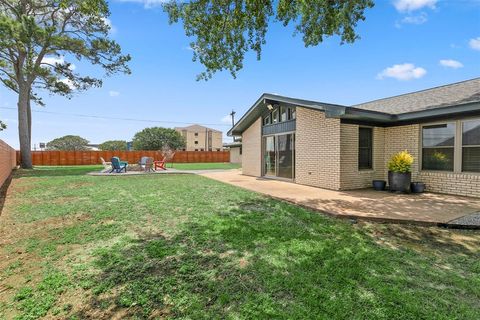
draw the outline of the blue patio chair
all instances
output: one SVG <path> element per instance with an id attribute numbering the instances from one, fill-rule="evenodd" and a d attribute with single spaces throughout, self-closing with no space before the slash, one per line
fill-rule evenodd
<path id="1" fill-rule="evenodd" d="M 109 172 L 111 173 L 113 172 L 120 173 L 124 170 L 126 174 L 127 170 L 128 162 L 120 161 L 121 160 L 117 157 L 113 157 L 111 158 L 111 162 L 112 170 Z"/>

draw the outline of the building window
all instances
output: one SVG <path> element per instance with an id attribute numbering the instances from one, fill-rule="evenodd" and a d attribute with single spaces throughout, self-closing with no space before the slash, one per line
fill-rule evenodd
<path id="1" fill-rule="evenodd" d="M 456 128 L 455 122 L 443 124 L 426 126 L 422 127 L 422 170 L 428 170 L 453 171 L 454 167 L 455 132 Z"/>
<path id="2" fill-rule="evenodd" d="M 287 120 L 287 107 L 281 106 L 280 107 L 280 122 L 288 121 Z"/>
<path id="3" fill-rule="evenodd" d="M 201 148 L 200 151 L 204 151 L 204 148 Z"/>
<path id="4" fill-rule="evenodd" d="M 198 143 L 198 141 L 194 141 L 194 144 L 197 145 Z"/>
<path id="5" fill-rule="evenodd" d="M 219 148 L 217 148 L 216 151 L 220 152 L 222 150 Z"/>
<path id="6" fill-rule="evenodd" d="M 195 151 L 198 151 L 198 149 L 195 149 Z"/>
<path id="7" fill-rule="evenodd" d="M 462 171 L 467 172 L 480 172 L 480 120 L 468 120 L 462 122 Z"/>
<path id="8" fill-rule="evenodd" d="M 198 136 L 198 132 L 196 132 L 195 131 L 194 136 Z"/>
<path id="9" fill-rule="evenodd" d="M 360 127 L 359 132 L 358 166 L 360 170 L 371 169 L 373 168 L 373 132 L 372 128 L 368 128 Z"/>

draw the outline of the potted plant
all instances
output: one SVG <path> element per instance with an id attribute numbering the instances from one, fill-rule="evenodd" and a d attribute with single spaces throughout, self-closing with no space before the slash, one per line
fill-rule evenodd
<path id="1" fill-rule="evenodd" d="M 394 155 L 391 159 L 388 164 L 388 179 L 390 191 L 395 192 L 410 192 L 411 176 L 411 166 L 414 160 L 413 156 L 406 150 L 398 153 Z"/>

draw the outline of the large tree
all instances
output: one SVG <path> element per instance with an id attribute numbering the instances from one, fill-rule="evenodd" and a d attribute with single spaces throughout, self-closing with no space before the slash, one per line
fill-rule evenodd
<path id="1" fill-rule="evenodd" d="M 0 119 L 0 131 L 4 130 L 5 128 L 6 130 L 6 126 L 7 127 L 5 123 L 3 123 Z"/>
<path id="2" fill-rule="evenodd" d="M 126 64 L 131 58 L 127 55 L 122 55 L 120 46 L 109 38 L 109 10 L 106 0 L 0 0 L 0 81 L 9 89 L 18 94 L 18 121 L 20 148 L 23 168 L 31 168 L 31 101 L 43 105 L 38 89 L 51 93 L 63 95 L 70 98 L 75 91 L 102 86 L 102 80 L 93 77 L 80 75 L 72 62 L 81 60 L 102 67 L 108 75 L 118 72 L 130 73 Z"/>
<path id="3" fill-rule="evenodd" d="M 136 150 L 163 150 L 167 148 L 174 149 L 172 150 L 180 149 L 185 147 L 185 139 L 180 133 L 173 129 L 168 128 L 156 127 L 146 128 L 141 131 L 136 133 L 133 139 L 133 148 Z"/>
<path id="4" fill-rule="evenodd" d="M 194 53 L 193 60 L 199 60 L 207 69 L 199 75 L 199 79 L 209 79 L 217 71 L 228 70 L 235 77 L 236 73 L 243 67 L 245 52 L 252 50 L 260 60 L 262 47 L 266 42 L 265 38 L 269 23 L 275 20 L 286 26 L 293 24 L 296 32 L 302 35 L 305 46 L 314 46 L 323 41 L 325 37 L 338 35 L 341 43 L 352 43 L 359 37 L 355 30 L 358 21 L 365 19 L 364 13 L 366 9 L 373 7 L 373 0 L 192 0 L 188 1 L 178 0 L 171 0 L 163 6 L 170 17 L 170 24 L 182 21 L 187 36 L 195 38 L 190 45 Z"/>
<path id="5" fill-rule="evenodd" d="M 88 146 L 89 141 L 79 136 L 71 135 L 67 135 L 62 137 L 57 138 L 47 143 L 46 148 L 48 150 L 59 150 L 70 151 L 87 150 L 91 149 Z"/>

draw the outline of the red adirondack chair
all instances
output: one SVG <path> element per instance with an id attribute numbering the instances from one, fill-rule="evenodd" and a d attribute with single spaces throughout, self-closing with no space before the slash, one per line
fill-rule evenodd
<path id="1" fill-rule="evenodd" d="M 154 170 L 160 169 L 164 170 L 168 170 L 166 168 L 166 158 L 165 156 L 162 160 L 158 160 L 153 162 L 154 164 Z"/>
<path id="2" fill-rule="evenodd" d="M 166 166 L 167 162 L 167 157 L 172 160 L 175 154 L 174 152 L 172 155 L 168 156 L 168 155 L 163 157 L 163 159 L 158 161 L 154 161 L 154 169 L 156 170 L 158 169 L 167 170 Z"/>

